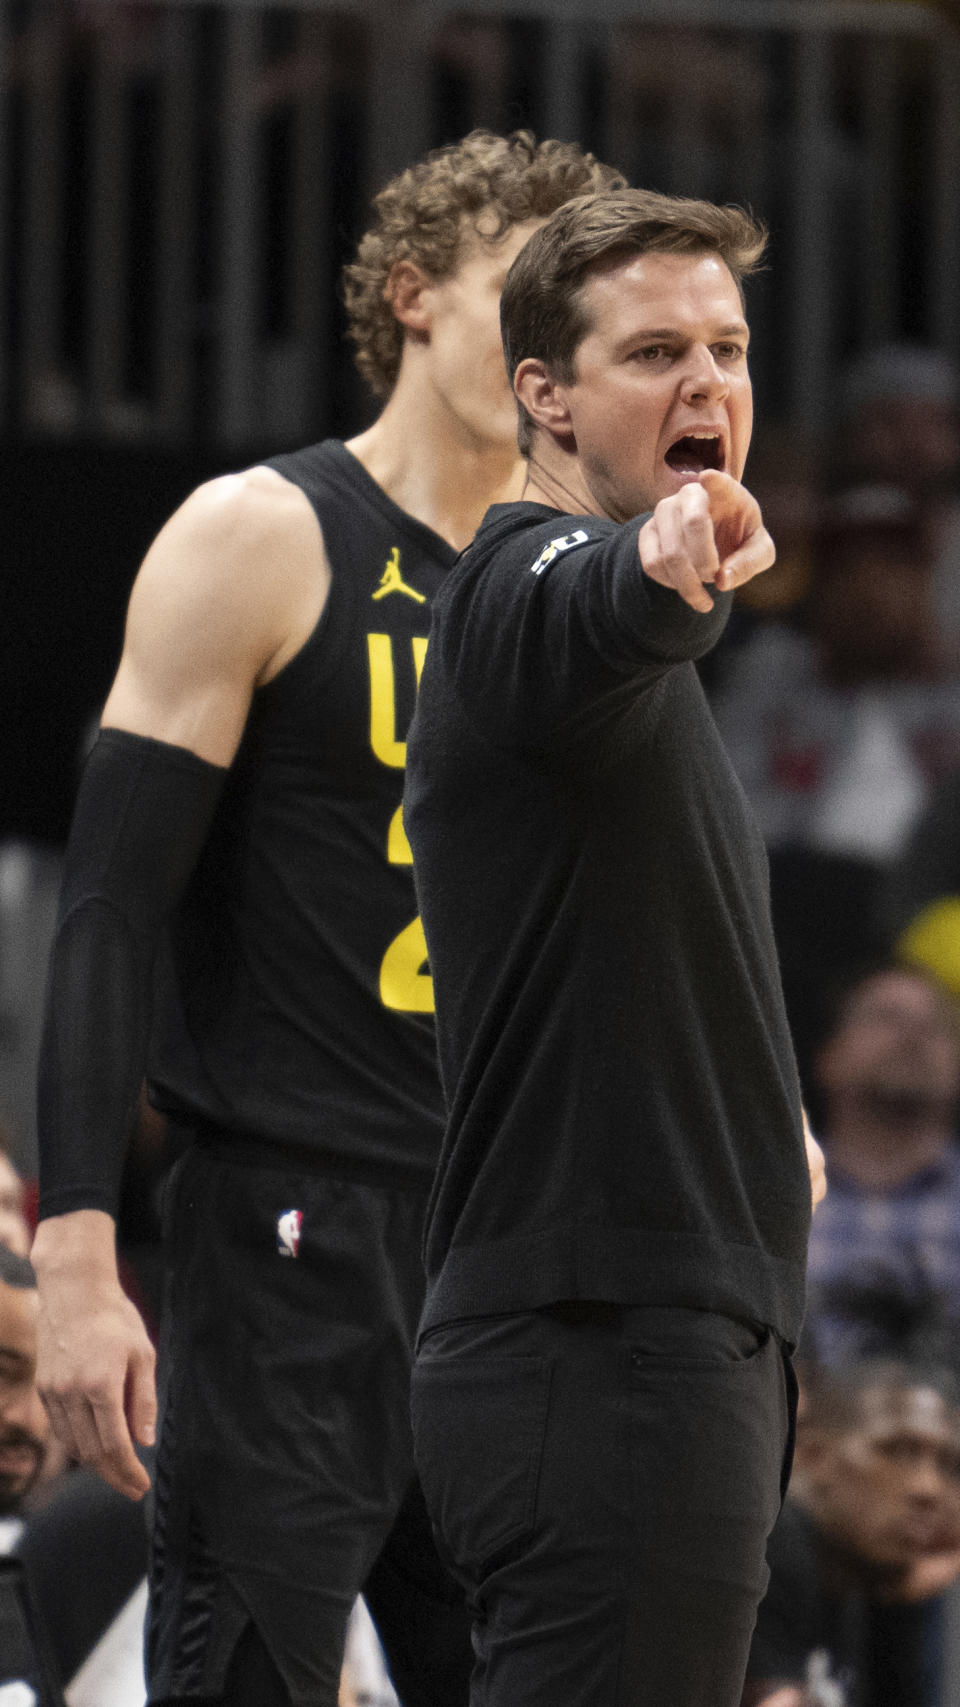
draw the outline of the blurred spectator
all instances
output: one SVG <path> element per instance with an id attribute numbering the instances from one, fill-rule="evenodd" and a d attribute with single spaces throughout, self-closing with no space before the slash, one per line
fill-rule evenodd
<path id="1" fill-rule="evenodd" d="M 960 376 L 952 359 L 944 353 L 922 345 L 889 344 L 868 349 L 853 360 L 845 372 L 841 389 L 838 470 L 842 483 L 866 481 L 906 483 L 915 494 L 923 496 L 956 489 L 960 481 Z"/>
<path id="2" fill-rule="evenodd" d="M 955 656 L 960 640 L 960 373 L 955 362 L 942 351 L 916 344 L 891 344 L 868 349 L 854 360 L 846 372 L 839 401 L 839 432 L 832 462 L 840 488 L 869 481 L 904 486 L 920 507 L 930 543 L 933 572 L 933 600 L 937 621 Z"/>
<path id="3" fill-rule="evenodd" d="M 810 1240 L 804 1352 L 816 1361 L 836 1367 L 863 1356 L 919 1354 L 957 1365 L 960 1325 L 960 1151 L 955 1143 L 960 1084 L 960 1041 L 955 1010 L 949 996 L 922 971 L 891 966 L 871 973 L 856 983 L 841 1004 L 835 1025 L 815 1058 L 821 1137 L 826 1156 L 828 1193 L 815 1218 Z"/>
<path id="4" fill-rule="evenodd" d="M 48 1419 L 35 1386 L 37 1296 L 35 1275 L 28 1259 L 0 1245 L 0 1527 L 0 1551 L 8 1552 L 21 1530 L 25 1498 L 38 1481 L 44 1462 L 50 1432 Z"/>
<path id="5" fill-rule="evenodd" d="M 718 722 L 744 786 L 756 807 L 771 854 L 772 897 L 788 1007 L 803 1074 L 822 1021 L 823 989 L 881 951 L 884 941 L 877 909 L 881 884 L 938 781 L 960 767 L 960 676 L 944 655 L 932 603 L 932 563 L 925 526 L 912 498 L 899 488 L 875 487 L 848 492 L 827 515 L 818 530 L 803 624 L 763 624 L 730 658 L 713 697 Z"/>
<path id="6" fill-rule="evenodd" d="M 11 1158 L 8 1136 L 4 1128 L 0 1125 L 0 1245 L 21 1256 L 29 1255 L 32 1234 L 25 1214 L 25 1189 L 24 1184 Z"/>
<path id="7" fill-rule="evenodd" d="M 15 1546 L 16 1557 L 21 1560 L 32 1603 L 38 1610 L 47 1634 L 51 1662 L 61 1687 L 66 1687 L 98 1646 L 146 1576 L 148 1548 L 148 1520 L 144 1506 L 125 1499 L 89 1469 L 73 1468 L 64 1474 L 49 1497 L 29 1518 Z M 132 1696 L 101 1695 L 96 1707 L 143 1707 L 142 1663 L 137 1678 L 138 1692 Z M 139 1609 L 138 1647 L 142 1647 L 143 1605 Z"/>
<path id="8" fill-rule="evenodd" d="M 741 777 L 758 810 L 767 840 L 883 862 L 899 851 L 933 781 L 960 766 L 960 679 L 943 657 L 930 603 L 930 558 L 918 511 L 904 491 L 873 487 L 849 493 L 818 530 L 805 632 L 779 623 L 763 627 L 737 655 L 717 697 L 717 715 Z"/>
<path id="9" fill-rule="evenodd" d="M 28 1259 L 0 1245 L 0 1552 L 16 1557 L 8 1565 L 0 1617 L 0 1633 L 23 1649 L 39 1677 L 46 1669 L 65 1687 L 146 1572 L 147 1532 L 144 1511 L 105 1485 L 92 1471 L 64 1470 L 62 1455 L 52 1451 L 49 1422 L 35 1385 L 37 1301 L 36 1279 Z M 11 1657 L 0 1642 L 0 1679 Z M 114 1707 L 112 1694 L 99 1700 L 98 1707 Z M 47 1471 L 53 1463 L 58 1471 L 50 1480 Z M 129 1705 L 139 1707 L 143 1690 Z"/>
<path id="10" fill-rule="evenodd" d="M 799 1431 L 791 1490 L 769 1544 L 770 1586 L 758 1613 L 743 1707 L 928 1707 L 935 1701 L 938 1667 L 934 1641 L 937 1606 L 929 1604 L 960 1575 L 960 1416 L 954 1395 L 939 1379 L 898 1364 L 866 1364 L 813 1385 Z"/>

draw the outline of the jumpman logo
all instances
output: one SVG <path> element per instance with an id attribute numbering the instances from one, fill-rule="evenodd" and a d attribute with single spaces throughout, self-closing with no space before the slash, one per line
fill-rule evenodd
<path id="1" fill-rule="evenodd" d="M 398 592 L 408 596 L 418 603 L 426 602 L 425 596 L 403 581 L 400 568 L 400 553 L 398 547 L 394 547 L 385 567 L 378 586 L 371 596 L 374 601 L 381 599 L 391 593 Z"/>

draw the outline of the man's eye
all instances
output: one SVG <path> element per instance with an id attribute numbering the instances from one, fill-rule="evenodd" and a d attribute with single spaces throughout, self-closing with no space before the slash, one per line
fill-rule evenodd
<path id="1" fill-rule="evenodd" d="M 637 357 L 640 361 L 655 361 L 667 353 L 665 346 L 655 344 L 641 347 L 636 353 Z"/>
<path id="2" fill-rule="evenodd" d="M 716 346 L 716 354 L 723 360 L 735 360 L 744 355 L 744 350 L 739 344 L 731 343 L 724 343 Z"/>

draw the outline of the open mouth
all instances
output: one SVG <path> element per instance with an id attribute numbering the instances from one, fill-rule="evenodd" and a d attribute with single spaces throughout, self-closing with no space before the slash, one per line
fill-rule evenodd
<path id="1" fill-rule="evenodd" d="M 724 448 L 718 435 L 712 434 L 687 434 L 677 439 L 664 454 L 666 463 L 678 473 L 698 474 L 707 469 L 724 470 Z"/>

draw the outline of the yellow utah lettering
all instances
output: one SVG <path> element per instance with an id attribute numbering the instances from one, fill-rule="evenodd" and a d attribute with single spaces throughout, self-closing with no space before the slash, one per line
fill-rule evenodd
<path id="1" fill-rule="evenodd" d="M 367 637 L 370 678 L 370 739 L 373 752 L 382 763 L 393 768 L 403 768 L 406 760 L 406 742 L 396 739 L 396 704 L 393 641 L 389 634 L 369 633 Z M 412 636 L 411 641 L 417 687 L 420 680 L 428 643 L 426 636 Z"/>

